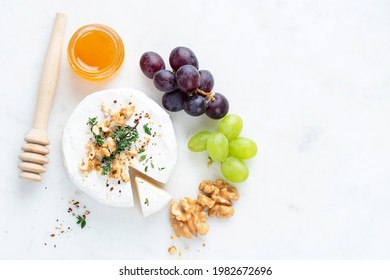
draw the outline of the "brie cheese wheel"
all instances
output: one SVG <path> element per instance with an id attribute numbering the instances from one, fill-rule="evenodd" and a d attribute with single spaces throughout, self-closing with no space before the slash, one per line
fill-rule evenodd
<path id="1" fill-rule="evenodd" d="M 159 211 L 169 204 L 172 199 L 172 195 L 166 191 L 156 186 L 150 182 L 135 175 L 135 182 L 138 191 L 141 209 L 144 217 L 149 216 Z"/>
<path id="2" fill-rule="evenodd" d="M 72 113 L 65 126 L 63 133 L 63 155 L 65 168 L 72 182 L 80 189 L 98 201 L 112 206 L 125 207 L 130 207 L 134 206 L 131 183 L 99 174 L 95 169 L 90 172 L 82 172 L 79 167 L 88 150 L 86 145 L 94 136 L 86 122 L 91 118 L 97 117 L 98 121 L 104 119 L 107 112 L 116 112 L 127 105 L 134 104 L 134 114 L 127 120 L 126 124 L 137 128 L 140 140 L 134 144 L 139 152 L 127 159 L 130 166 L 159 182 L 166 183 L 169 178 L 177 159 L 177 145 L 174 130 L 169 115 L 154 101 L 141 92 L 133 89 L 109 89 L 90 94 L 82 100 Z"/>

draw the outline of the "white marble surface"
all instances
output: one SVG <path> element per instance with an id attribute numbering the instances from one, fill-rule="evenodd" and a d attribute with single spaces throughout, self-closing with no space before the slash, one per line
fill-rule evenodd
<path id="1" fill-rule="evenodd" d="M 260 258 L 283 259 L 363 259 L 390 258 L 390 8 L 390 2 L 385 0 L 312 1 L 308 0 L 212 1 L 201 0 L 187 1 L 73 1 L 15 1 L 5 0 L 0 2 L 0 29 L 1 95 L 2 99 L 0 144 L 2 148 L 0 167 L 0 259 L 227 259 Z M 232 112 L 241 115 L 245 123 L 243 134 L 256 140 L 261 153 L 250 162 L 251 178 L 239 187 L 243 196 L 235 205 L 236 215 L 228 221 L 211 220 L 209 234 L 202 239 L 171 241 L 167 210 L 144 220 L 138 208 L 128 209 L 111 208 L 97 203 L 76 189 L 65 174 L 60 151 L 62 129 L 72 110 L 84 96 L 97 90 L 118 87 L 133 87 L 146 92 L 159 103 L 161 95 L 142 74 L 138 66 L 139 57 L 144 51 L 155 50 L 167 59 L 170 50 L 179 45 L 189 46 L 197 54 L 201 68 L 210 70 L 216 78 L 215 89 L 229 97 Z M 80 79 L 71 71 L 63 52 L 61 70 L 48 128 L 52 143 L 49 163 L 43 182 L 35 184 L 18 180 L 17 157 L 25 134 L 31 126 L 41 68 L 54 16 L 58 10 L 68 14 L 65 43 L 79 26 L 94 22 L 104 23 L 116 29 L 125 43 L 126 55 L 123 67 L 117 76 L 109 82 L 91 83 Z M 186 143 L 191 134 L 207 127 L 211 129 L 217 125 L 205 117 L 191 118 L 182 114 L 171 114 L 177 134 L 180 157 L 175 172 L 166 187 L 177 199 L 186 195 L 195 196 L 198 182 L 205 178 L 216 179 L 219 175 L 218 168 L 207 169 L 205 155 L 187 152 Z M 91 211 L 86 228 L 78 229 L 74 218 L 67 212 L 69 199 L 77 199 Z M 72 230 L 59 236 L 49 237 L 60 223 Z M 182 252 L 182 256 L 170 256 L 166 249 L 173 244 Z"/>

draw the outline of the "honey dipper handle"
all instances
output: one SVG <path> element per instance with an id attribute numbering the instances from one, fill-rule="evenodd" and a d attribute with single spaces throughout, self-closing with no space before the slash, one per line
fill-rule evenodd
<path id="1" fill-rule="evenodd" d="M 33 129 L 45 130 L 47 123 L 57 82 L 57 80 L 59 69 L 65 27 L 66 17 L 63 13 L 57 13 L 54 25 L 52 31 L 50 41 L 46 55 L 42 71 L 37 102 L 34 122 Z"/>

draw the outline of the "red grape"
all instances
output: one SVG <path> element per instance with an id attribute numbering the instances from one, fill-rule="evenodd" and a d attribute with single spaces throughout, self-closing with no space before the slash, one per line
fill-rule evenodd
<path id="1" fill-rule="evenodd" d="M 142 71 L 148 78 L 152 79 L 155 73 L 160 70 L 165 69 L 165 64 L 161 56 L 154 52 L 150 51 L 143 54 L 140 59 L 140 67 Z"/>
<path id="2" fill-rule="evenodd" d="M 200 76 L 198 71 L 194 66 L 190 65 L 184 65 L 177 70 L 176 75 L 176 79 L 178 87 L 178 88 L 184 92 L 189 93 L 193 92 L 199 87 L 200 81 Z"/>
<path id="3" fill-rule="evenodd" d="M 198 61 L 193 51 L 186 47 L 175 47 L 177 48 L 173 49 L 171 53 L 169 58 L 169 62 L 171 66 L 174 71 L 178 70 L 181 66 L 186 65 L 191 65 L 198 69 L 199 67 Z"/>
<path id="4" fill-rule="evenodd" d="M 171 92 L 165 92 L 162 98 L 162 103 L 163 107 L 169 111 L 175 112 L 179 111 L 183 109 L 183 104 L 187 96 L 187 94 L 183 92 L 178 89 L 175 90 Z"/>
<path id="5" fill-rule="evenodd" d="M 153 78 L 153 82 L 155 87 L 159 90 L 165 92 L 169 92 L 175 90 L 177 87 L 175 76 L 176 75 L 172 72 L 164 69 L 165 70 L 160 70 L 156 72 Z"/>
<path id="6" fill-rule="evenodd" d="M 229 103 L 226 97 L 223 95 L 219 93 L 215 93 L 214 98 L 216 99 L 213 101 L 209 102 L 207 107 L 206 114 L 209 117 L 213 119 L 220 119 L 222 118 L 228 113 L 229 109 Z"/>
<path id="7" fill-rule="evenodd" d="M 183 104 L 184 110 L 186 113 L 192 116 L 199 116 L 205 113 L 207 106 L 205 102 L 205 98 L 203 96 L 199 95 L 191 95 L 187 97 Z"/>
<path id="8" fill-rule="evenodd" d="M 200 82 L 199 89 L 205 92 L 211 92 L 214 86 L 214 80 L 213 76 L 210 71 L 206 70 L 201 70 L 199 71 L 200 77 Z"/>

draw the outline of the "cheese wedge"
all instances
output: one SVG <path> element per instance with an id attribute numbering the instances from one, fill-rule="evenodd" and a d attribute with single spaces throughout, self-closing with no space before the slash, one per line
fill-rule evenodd
<path id="1" fill-rule="evenodd" d="M 146 217 L 151 215 L 159 211 L 168 205 L 172 199 L 172 195 L 166 191 L 156 186 L 150 182 L 145 179 L 135 176 L 135 183 L 138 191 L 140 203 L 141 208 L 143 216 Z"/>
<path id="2" fill-rule="evenodd" d="M 174 130 L 169 115 L 158 104 L 141 92 L 133 89 L 111 89 L 97 92 L 89 95 L 83 99 L 75 109 L 65 125 L 62 138 L 63 146 L 63 156 L 65 168 L 72 182 L 80 189 L 98 201 L 112 206 L 125 207 L 130 207 L 134 206 L 132 190 L 130 182 L 112 179 L 93 170 L 89 172 L 81 171 L 79 167 L 87 151 L 86 144 L 94 137 L 89 126 L 86 124 L 89 118 L 97 117 L 97 121 L 103 119 L 107 113 L 117 111 L 129 104 L 134 104 L 134 114 L 127 120 L 127 125 L 134 126 L 138 122 L 137 129 L 140 141 L 135 144 L 138 153 L 128 159 L 129 165 L 157 181 L 164 183 L 168 181 L 177 159 L 177 145 Z"/>

